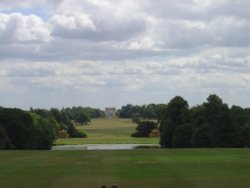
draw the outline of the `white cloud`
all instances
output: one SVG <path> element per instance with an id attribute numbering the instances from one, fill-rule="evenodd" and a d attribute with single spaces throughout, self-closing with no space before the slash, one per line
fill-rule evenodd
<path id="1" fill-rule="evenodd" d="M 43 20 L 39 17 L 34 15 L 26 16 L 25 16 L 20 13 L 13 13 L 8 15 L 6 14 L 0 14 L 0 40 L 6 43 L 31 42 L 48 42 L 50 39 L 50 32 L 47 24 L 43 22 Z"/>
<path id="2" fill-rule="evenodd" d="M 77 28 L 84 29 L 89 29 L 93 31 L 97 30 L 96 29 L 96 27 L 93 22 L 88 15 L 81 13 L 74 13 L 71 15 L 57 15 L 59 14 L 53 15 L 53 17 L 51 19 L 52 24 L 56 27 L 57 26 L 62 29 L 64 28 L 70 30 L 79 29 Z"/>

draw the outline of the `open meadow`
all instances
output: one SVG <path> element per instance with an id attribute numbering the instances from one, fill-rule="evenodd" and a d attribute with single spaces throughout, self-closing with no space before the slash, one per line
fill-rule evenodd
<path id="1" fill-rule="evenodd" d="M 107 184 L 110 188 L 112 184 L 118 184 L 120 188 L 135 188 L 139 187 L 146 188 L 166 188 L 170 187 L 187 188 L 246 188 L 250 187 L 250 149 L 153 149 L 139 149 L 135 150 L 109 151 L 0 151 L 0 188 L 45 188 L 99 188 L 101 184 Z"/>
<path id="2" fill-rule="evenodd" d="M 57 145 L 61 145 L 61 144 L 65 145 L 88 144 L 158 144 L 159 142 L 159 138 L 135 138 L 131 137 L 131 133 L 135 132 L 136 126 L 137 125 L 130 120 L 132 119 L 120 119 L 116 118 L 112 119 L 105 118 L 101 118 L 99 119 L 92 119 L 90 124 L 88 125 L 78 125 L 75 127 L 79 130 L 83 130 L 87 133 L 88 137 L 89 138 L 80 138 L 60 139 L 56 140 L 55 144 Z"/>

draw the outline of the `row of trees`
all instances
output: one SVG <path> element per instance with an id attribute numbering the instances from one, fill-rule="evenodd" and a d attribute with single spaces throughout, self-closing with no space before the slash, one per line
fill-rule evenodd
<path id="1" fill-rule="evenodd" d="M 210 95 L 204 103 L 195 107 L 189 108 L 188 102 L 179 96 L 172 99 L 164 110 L 164 114 L 160 120 L 160 129 L 161 133 L 160 140 L 161 147 L 175 148 L 180 147 L 250 147 L 250 108 L 245 109 L 235 105 L 230 108 L 228 106 L 223 100 L 216 95 Z"/>
<path id="2" fill-rule="evenodd" d="M 103 117 L 103 112 L 98 109 L 80 107 L 64 108 L 60 110 L 55 108 L 51 108 L 50 110 L 44 109 L 35 109 L 31 108 L 30 111 L 24 111 L 19 109 L 15 109 L 5 108 L 0 107 L 0 149 L 50 149 L 52 146 L 54 141 L 57 137 L 59 130 L 64 129 L 68 131 L 70 137 L 74 137 L 83 138 L 87 137 L 86 133 L 77 130 L 72 122 L 75 122 L 81 124 L 85 124 L 89 123 L 91 118 Z"/>
<path id="3" fill-rule="evenodd" d="M 122 107 L 117 113 L 118 117 L 123 118 L 131 118 L 134 120 L 132 121 L 138 122 L 142 120 L 143 119 L 159 119 L 162 117 L 163 113 L 163 111 L 166 107 L 166 105 L 164 104 L 155 104 L 141 105 L 143 106 L 129 104 L 127 105 Z"/>
<path id="4" fill-rule="evenodd" d="M 89 124 L 92 118 L 97 118 L 104 117 L 104 112 L 99 109 L 92 108 L 88 107 L 84 107 L 78 106 L 79 107 L 65 108 L 64 108 L 60 110 L 55 108 L 49 109 L 51 110 L 39 109 L 31 109 L 30 111 L 37 113 L 40 115 L 45 116 L 54 116 L 55 119 L 60 122 L 66 122 L 69 120 L 71 120 L 77 123 L 82 124 Z"/>

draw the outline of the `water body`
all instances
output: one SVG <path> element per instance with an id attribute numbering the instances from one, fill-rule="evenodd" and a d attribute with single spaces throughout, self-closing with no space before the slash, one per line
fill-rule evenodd
<path id="1" fill-rule="evenodd" d="M 160 148 L 160 145 L 158 144 L 87 144 L 83 145 L 59 145 L 53 146 L 51 150 L 124 150 L 141 149 L 158 148 Z"/>

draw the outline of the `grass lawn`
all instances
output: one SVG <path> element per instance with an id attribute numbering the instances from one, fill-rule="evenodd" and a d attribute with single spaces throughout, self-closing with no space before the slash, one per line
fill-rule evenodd
<path id="1" fill-rule="evenodd" d="M 159 138 L 132 138 L 130 135 L 134 132 L 137 125 L 130 120 L 132 119 L 93 119 L 89 125 L 80 125 L 76 126 L 77 128 L 78 129 L 83 130 L 88 134 L 88 138 L 79 139 L 79 138 L 62 139 L 58 139 L 55 143 L 56 144 L 90 144 L 158 144 L 159 142 Z"/>
<path id="2" fill-rule="evenodd" d="M 146 149 L 144 150 L 99 151 L 0 151 L 0 188 L 45 188 L 99 188 L 101 184 L 111 185 L 116 183 L 121 188 L 135 188 L 139 187 L 146 188 L 240 188 L 250 188 L 250 149 L 154 149 Z"/>

